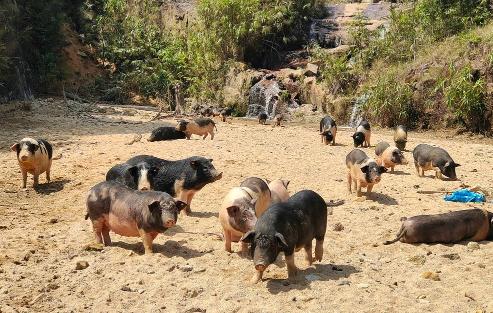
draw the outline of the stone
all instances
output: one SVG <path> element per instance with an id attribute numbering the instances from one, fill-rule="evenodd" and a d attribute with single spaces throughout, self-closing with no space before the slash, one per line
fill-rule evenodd
<path id="1" fill-rule="evenodd" d="M 452 254 L 446 254 L 442 255 L 442 257 L 452 260 L 460 260 L 460 258 L 459 254 L 455 253 L 450 253 Z"/>
<path id="2" fill-rule="evenodd" d="M 408 261 L 415 264 L 416 265 L 423 265 L 426 261 L 426 257 L 423 255 L 416 255 L 409 258 L 408 257 Z"/>
<path id="3" fill-rule="evenodd" d="M 439 281 L 441 280 L 438 274 L 435 272 L 426 271 L 421 274 L 422 278 L 427 279 L 429 279 L 435 281 Z"/>
<path id="4" fill-rule="evenodd" d="M 83 270 L 87 268 L 88 266 L 89 268 L 89 263 L 86 261 L 78 261 L 77 260 L 75 269 L 78 270 Z"/>
<path id="5" fill-rule="evenodd" d="M 365 283 L 360 283 L 362 284 L 357 284 L 356 286 L 361 289 L 365 289 L 369 288 L 370 285 Z"/>
<path id="6" fill-rule="evenodd" d="M 468 250 L 473 251 L 475 250 L 479 250 L 480 249 L 480 245 L 476 242 L 469 242 L 467 245 Z"/>
<path id="7" fill-rule="evenodd" d="M 335 224 L 334 223 L 333 230 L 338 232 L 344 230 L 344 226 L 340 223 L 339 222 Z"/>
<path id="8" fill-rule="evenodd" d="M 304 75 L 308 77 L 313 76 L 317 76 L 318 74 L 318 65 L 312 63 L 308 63 L 306 66 L 305 70 Z"/>
<path id="9" fill-rule="evenodd" d="M 85 251 L 102 251 L 104 249 L 104 245 L 100 243 L 90 243 L 92 244 L 87 244 L 84 248 Z"/>

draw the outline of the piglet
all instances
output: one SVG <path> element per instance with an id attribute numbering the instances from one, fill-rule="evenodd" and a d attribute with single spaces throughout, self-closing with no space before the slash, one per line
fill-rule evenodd
<path id="1" fill-rule="evenodd" d="M 212 141 L 214 138 L 214 129 L 215 127 L 217 132 L 217 128 L 215 123 L 212 119 L 208 118 L 197 118 L 196 120 L 190 121 L 181 120 L 176 127 L 176 131 L 180 131 L 185 133 L 187 139 L 190 139 L 192 134 L 203 136 L 204 141 L 209 134 L 210 134 Z"/>
<path id="2" fill-rule="evenodd" d="M 387 171 L 385 167 L 378 165 L 376 161 L 368 157 L 365 152 L 359 149 L 354 149 L 346 156 L 346 165 L 348 169 L 347 180 L 349 194 L 351 191 L 353 182 L 356 186 L 357 196 L 361 197 L 361 187 L 367 187 L 367 193 L 370 194 L 374 185 L 380 182 L 381 178 L 381 174 Z"/>
<path id="3" fill-rule="evenodd" d="M 378 164 L 391 169 L 391 172 L 394 172 L 395 165 L 407 165 L 408 162 L 403 153 L 400 149 L 394 146 L 390 146 L 387 142 L 381 142 L 376 145 L 375 149 L 375 153 L 377 157 L 377 162 Z"/>
<path id="4" fill-rule="evenodd" d="M 22 188 L 26 188 L 27 180 L 27 173 L 34 175 L 34 182 L 33 186 L 36 187 L 39 182 L 39 175 L 46 172 L 46 178 L 47 182 L 50 182 L 50 172 L 52 163 L 53 149 L 50 143 L 42 139 L 25 138 L 11 146 L 12 151 L 16 152 L 18 163 L 20 167 L 23 179 L 22 184 Z"/>
<path id="5" fill-rule="evenodd" d="M 111 244 L 111 239 L 109 233 L 111 231 L 120 235 L 130 237 L 141 237 L 144 246 L 145 254 L 152 253 L 152 242 L 159 233 L 162 233 L 176 224 L 178 215 L 181 210 L 186 207 L 186 203 L 179 201 L 175 201 L 168 193 L 153 191 L 143 192 L 134 190 L 116 182 L 103 182 L 96 185 L 90 190 L 86 201 L 87 213 L 85 219 L 90 218 L 97 243 Z"/>

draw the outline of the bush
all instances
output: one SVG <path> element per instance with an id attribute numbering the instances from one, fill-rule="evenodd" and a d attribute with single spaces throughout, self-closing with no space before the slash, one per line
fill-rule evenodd
<path id="1" fill-rule="evenodd" d="M 393 127 L 400 124 L 410 126 L 414 126 L 409 124 L 413 121 L 412 96 L 413 92 L 411 86 L 406 83 L 400 82 L 394 73 L 383 74 L 373 85 L 367 87 L 364 92 L 368 95 L 368 99 L 363 106 L 363 110 L 367 116 L 371 121 L 375 122 L 384 127 Z"/>
<path id="2" fill-rule="evenodd" d="M 486 103 L 486 85 L 484 80 L 477 76 L 478 72 L 473 70 L 469 64 L 455 73 L 444 90 L 446 102 L 451 111 L 459 121 L 466 125 L 467 128 L 475 132 L 485 130 L 487 122 L 485 119 Z"/>

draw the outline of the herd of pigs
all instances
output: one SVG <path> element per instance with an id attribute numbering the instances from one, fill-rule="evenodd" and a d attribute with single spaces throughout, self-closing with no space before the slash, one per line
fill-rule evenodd
<path id="1" fill-rule="evenodd" d="M 211 159 L 195 156 L 180 160 L 165 160 L 151 155 L 138 155 L 121 164 L 117 164 L 108 170 L 105 181 L 99 183 L 90 189 L 86 201 L 87 210 L 86 219 L 90 218 L 97 243 L 111 245 L 110 231 L 123 236 L 141 237 L 146 255 L 152 252 L 152 243 L 156 236 L 176 224 L 180 211 L 187 215 L 191 212 L 192 197 L 205 186 L 222 178 L 223 174 L 216 170 Z M 226 251 L 232 252 L 231 242 L 241 242 L 241 254 L 247 255 L 250 250 L 256 271 L 252 281 L 259 282 L 266 268 L 275 261 L 280 252 L 284 253 L 289 279 L 298 273 L 294 260 L 294 252 L 304 248 L 307 262 L 311 265 L 314 260 L 321 261 L 323 256 L 323 245 L 327 224 L 328 206 L 336 206 L 343 202 L 326 202 L 316 191 L 302 190 L 290 196 L 288 189 L 289 180 L 270 180 L 250 176 L 227 193 L 219 210 L 219 222 L 222 227 Z M 407 243 L 453 243 L 465 240 L 479 241 L 493 238 L 493 214 L 483 209 L 470 209 L 435 215 L 422 215 L 405 219 L 395 239 L 384 243 L 389 244 L 399 241 Z M 394 138 L 395 146 L 382 141 L 375 146 L 375 159 L 371 158 L 360 148 L 370 148 L 371 128 L 367 121 L 362 121 L 352 136 L 355 148 L 346 157 L 348 192 L 354 187 L 359 198 L 364 187 L 369 196 L 375 184 L 380 182 L 383 174 L 389 169 L 393 172 L 395 166 L 409 164 L 404 155 L 407 138 L 406 128 L 400 125 L 395 129 Z M 11 150 L 16 152 L 22 175 L 22 187 L 26 189 L 27 173 L 34 175 L 34 187 L 38 184 L 40 174 L 46 173 L 46 180 L 50 182 L 53 148 L 46 140 L 25 138 L 12 146 Z M 443 175 L 452 180 L 457 179 L 455 169 L 459 166 L 443 148 L 426 144 L 418 144 L 412 152 L 417 173 L 421 178 L 426 170 L 434 170 L 438 179 L 443 179 Z M 153 141 L 183 139 L 196 135 L 214 138 L 215 122 L 206 116 L 192 120 L 181 120 L 176 127 L 161 127 L 154 130 L 148 140 Z M 320 135 L 324 144 L 336 144 L 337 125 L 332 117 L 326 115 L 320 122 Z M 265 124 L 266 116 L 259 115 L 259 124 Z M 281 122 L 282 118 L 275 118 L 275 125 Z M 313 258 L 312 245 L 315 238 L 315 250 Z"/>

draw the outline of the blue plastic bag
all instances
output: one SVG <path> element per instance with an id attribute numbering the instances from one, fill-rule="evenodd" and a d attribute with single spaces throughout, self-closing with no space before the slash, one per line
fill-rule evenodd
<path id="1" fill-rule="evenodd" d="M 485 202 L 485 196 L 482 194 L 471 191 L 467 189 L 459 189 L 451 194 L 444 196 L 444 200 L 448 201 L 457 202 L 461 202 L 465 203 L 470 202 Z"/>

